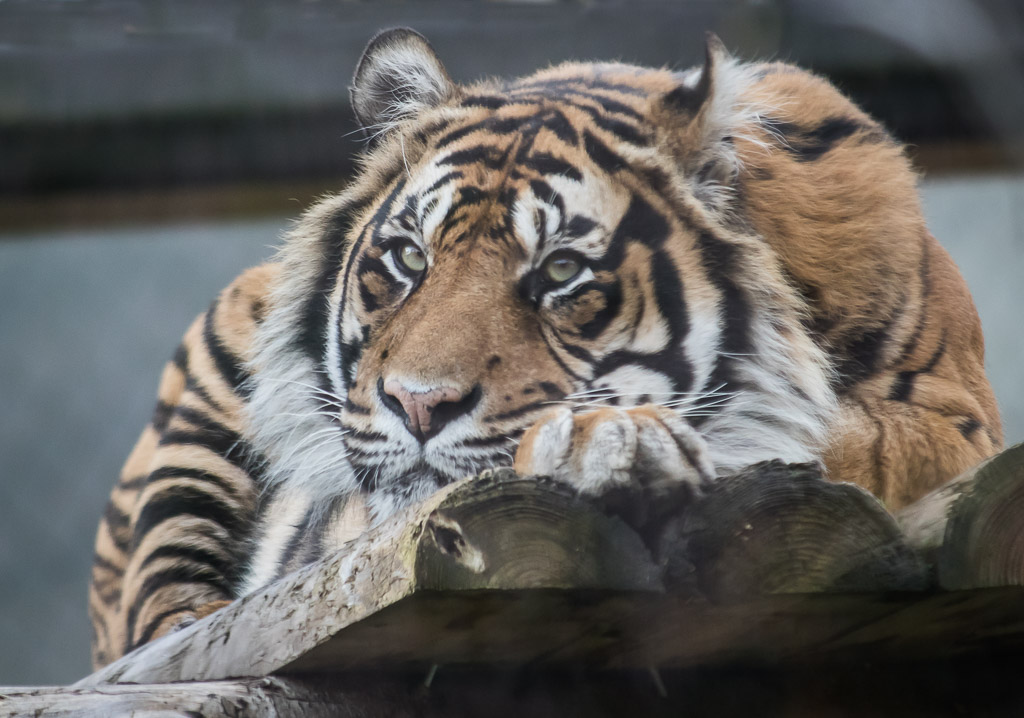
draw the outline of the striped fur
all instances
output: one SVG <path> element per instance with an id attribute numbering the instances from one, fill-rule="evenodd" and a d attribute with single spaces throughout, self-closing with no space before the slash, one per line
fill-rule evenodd
<path id="1" fill-rule="evenodd" d="M 895 508 L 920 496 L 996 450 L 1002 444 L 999 416 L 984 373 L 981 329 L 966 286 L 921 218 L 914 176 L 899 144 L 824 80 L 789 65 L 738 63 L 711 39 L 705 66 L 681 73 L 616 64 L 564 64 L 515 81 L 454 86 L 426 41 L 411 31 L 391 31 L 373 40 L 357 72 L 352 101 L 372 140 L 362 170 L 348 190 L 315 205 L 290 234 L 274 263 L 245 272 L 192 327 L 162 379 L 157 410 L 126 465 L 99 530 L 90 599 L 97 666 L 190 621 L 359 535 L 367 526 L 457 478 L 499 463 L 557 476 L 593 496 L 632 482 L 655 492 L 666 483 L 690 482 L 696 489 L 716 476 L 764 458 L 823 462 L 833 480 L 857 482 Z"/>

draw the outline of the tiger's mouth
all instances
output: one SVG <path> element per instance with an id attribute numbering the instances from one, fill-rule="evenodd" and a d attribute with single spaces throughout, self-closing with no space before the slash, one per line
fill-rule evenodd
<path id="1" fill-rule="evenodd" d="M 517 431 L 514 436 L 504 436 L 487 439 L 471 439 L 443 447 L 433 447 L 421 444 L 414 447 L 405 442 L 400 450 L 376 457 L 352 462 L 357 481 L 363 489 L 372 491 L 382 489 L 403 493 L 417 487 L 427 486 L 440 488 L 460 479 L 475 475 L 488 468 L 513 465 L 515 449 L 522 431 Z M 482 452 L 476 444 L 482 444 L 487 447 Z"/>

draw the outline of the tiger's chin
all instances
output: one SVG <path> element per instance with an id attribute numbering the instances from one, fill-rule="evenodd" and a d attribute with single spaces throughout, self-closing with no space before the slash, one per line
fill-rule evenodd
<path id="1" fill-rule="evenodd" d="M 486 469 L 511 463 L 506 459 L 460 461 L 455 464 L 437 466 L 420 457 L 412 467 L 389 477 L 385 466 L 362 470 L 371 478 L 363 487 L 366 494 L 367 507 L 373 520 L 381 520 L 408 506 L 425 500 L 441 488 L 466 477 L 475 475 Z M 376 481 L 372 479 L 376 473 Z"/>

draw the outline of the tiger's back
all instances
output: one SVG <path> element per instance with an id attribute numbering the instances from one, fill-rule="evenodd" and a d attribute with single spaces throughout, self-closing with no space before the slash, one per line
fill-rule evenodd
<path id="1" fill-rule="evenodd" d="M 90 600 L 98 666 L 353 538 L 368 523 L 454 479 L 513 457 L 520 472 L 552 475 L 593 496 L 630 481 L 653 495 L 667 482 L 703 483 L 746 463 L 771 458 L 824 461 L 832 479 L 859 483 L 894 507 L 910 502 L 994 451 L 1002 443 L 998 413 L 984 373 L 981 328 L 962 278 L 922 221 L 914 175 L 898 143 L 824 80 L 786 64 L 738 64 L 711 41 L 706 66 L 682 74 L 615 64 L 566 64 L 512 82 L 456 87 L 424 40 L 407 30 L 374 39 L 355 75 L 354 103 L 361 122 L 381 133 L 351 188 L 313 208 L 289 237 L 276 263 L 246 272 L 194 326 L 162 379 L 157 411 L 126 465 L 99 531 Z"/>
<path id="2" fill-rule="evenodd" d="M 758 138 L 781 151 L 763 154 L 757 146 L 746 149 L 740 185 L 746 214 L 756 233 L 771 243 L 809 308 L 808 330 L 831 355 L 841 407 L 824 460 L 831 476 L 866 487 L 895 509 L 916 499 L 997 449 L 1003 440 L 997 404 L 984 372 L 984 345 L 980 323 L 967 287 L 948 254 L 931 235 L 921 213 L 916 177 L 902 148 L 884 129 L 822 79 L 780 63 L 759 68 L 760 81 L 751 87 L 752 103 L 774 108 L 771 132 Z"/>

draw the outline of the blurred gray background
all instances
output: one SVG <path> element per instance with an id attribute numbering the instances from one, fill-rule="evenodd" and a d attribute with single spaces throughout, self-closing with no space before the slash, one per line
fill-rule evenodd
<path id="1" fill-rule="evenodd" d="M 347 101 L 347 81 L 366 40 L 382 26 L 412 25 L 430 38 L 456 80 L 520 73 L 565 58 L 602 58 L 686 68 L 701 56 L 703 31 L 712 29 L 741 57 L 788 59 L 824 72 L 909 144 L 923 176 L 922 193 L 931 228 L 958 262 L 975 296 L 986 332 L 990 375 L 1002 408 L 1008 443 L 1024 439 L 1024 348 L 1019 313 L 1024 302 L 1024 154 L 1024 11 L 1017 2 L 959 0 L 777 0 L 433 2 L 254 1 L 0 0 L 0 685 L 69 683 L 89 672 L 85 599 L 94 527 L 119 468 L 150 413 L 160 370 L 189 322 L 239 270 L 269 257 L 282 232 L 315 195 L 341 187 L 359 146 Z"/>

